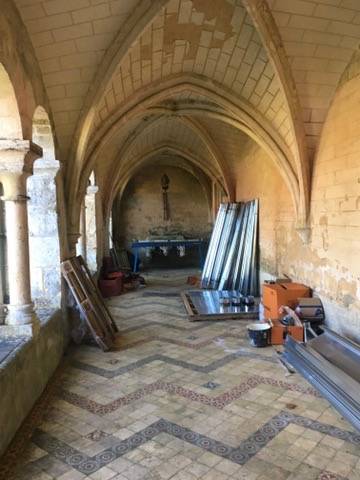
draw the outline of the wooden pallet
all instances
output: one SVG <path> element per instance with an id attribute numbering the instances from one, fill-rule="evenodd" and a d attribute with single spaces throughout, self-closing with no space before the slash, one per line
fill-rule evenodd
<path id="1" fill-rule="evenodd" d="M 92 278 L 91 274 L 82 257 L 78 256 L 66 260 L 61 263 L 61 271 L 86 321 L 90 331 L 96 341 L 103 351 L 108 351 L 112 346 L 116 336 L 118 329 L 108 309 L 105 304 L 100 292 Z"/>

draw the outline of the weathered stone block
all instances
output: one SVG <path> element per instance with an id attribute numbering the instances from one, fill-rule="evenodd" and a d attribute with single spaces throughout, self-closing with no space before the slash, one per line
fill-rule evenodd
<path id="1" fill-rule="evenodd" d="M 31 266 L 36 267 L 54 267 L 59 265 L 59 242 L 57 238 L 51 237 L 30 237 L 29 241 L 31 256 L 30 260 Z"/>

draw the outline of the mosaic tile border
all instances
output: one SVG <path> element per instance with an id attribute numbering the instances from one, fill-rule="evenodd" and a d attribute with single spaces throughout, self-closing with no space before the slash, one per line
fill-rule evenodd
<path id="1" fill-rule="evenodd" d="M 272 418 L 235 448 L 212 438 L 164 419 L 159 420 L 124 440 L 117 441 L 110 447 L 91 457 L 73 448 L 49 434 L 40 430 L 35 431 L 32 441 L 38 446 L 54 457 L 82 473 L 89 475 L 129 452 L 151 440 L 161 433 L 165 433 L 239 465 L 244 465 L 291 423 L 293 424 L 343 440 L 360 447 L 360 435 L 323 423 L 284 411 L 280 413 Z M 330 472 L 322 472 L 322 480 L 335 480 Z"/>
<path id="2" fill-rule="evenodd" d="M 162 313 L 171 316 L 171 317 L 184 319 L 187 315 L 184 306 L 180 304 L 177 305 L 171 304 L 171 309 L 176 311 L 175 314 L 173 310 L 170 314 L 169 309 L 169 303 L 153 302 L 145 302 L 139 303 L 135 303 L 131 302 L 120 305 L 113 305 L 109 304 L 108 307 L 110 310 L 114 310 L 123 313 L 128 313 L 130 309 L 133 311 L 137 309 L 141 309 L 141 312 L 135 313 L 129 317 L 126 316 L 126 318 L 130 318 L 145 314 L 144 310 L 146 306 L 150 308 L 146 312 L 147 315 L 154 313 Z M 159 307 L 163 307 L 160 311 Z"/>
<path id="3" fill-rule="evenodd" d="M 300 393 L 307 394 L 317 397 L 321 397 L 319 393 L 311 387 L 303 387 L 300 385 L 265 377 L 255 375 L 230 390 L 215 397 L 199 393 L 194 391 L 168 382 L 158 381 L 147 385 L 131 393 L 112 401 L 107 404 L 101 404 L 78 394 L 62 389 L 58 393 L 61 399 L 66 401 L 71 404 L 95 414 L 104 415 L 111 413 L 118 409 L 144 397 L 156 391 L 161 390 L 173 395 L 177 395 L 186 399 L 219 409 L 222 409 L 249 391 L 262 384 L 276 386 L 289 391 L 295 391 Z"/>
<path id="4" fill-rule="evenodd" d="M 242 351 L 227 355 L 206 365 L 198 365 L 193 363 L 180 360 L 161 354 L 154 354 L 136 361 L 132 363 L 118 368 L 114 370 L 110 370 L 99 367 L 75 360 L 70 363 L 72 367 L 98 375 L 105 378 L 112 379 L 125 374 L 154 362 L 163 362 L 167 364 L 176 366 L 196 372 L 203 373 L 210 373 L 241 357 L 257 359 L 275 364 L 277 364 L 279 360 L 253 352 Z"/>
<path id="5" fill-rule="evenodd" d="M 217 340 L 227 338 L 232 338 L 242 340 L 242 344 L 248 345 L 244 338 L 244 335 L 238 334 L 224 333 L 226 334 L 220 336 L 218 335 L 201 341 L 197 343 L 189 342 L 182 340 L 175 339 L 167 337 L 154 335 L 143 339 L 140 339 L 131 343 L 120 345 L 115 344 L 111 351 L 118 351 L 125 350 L 146 344 L 155 341 L 172 344 L 195 350 L 198 350 L 210 345 Z M 256 356 L 261 358 L 264 357 L 260 354 L 256 354 Z M 197 340 L 198 338 L 197 336 L 192 340 Z M 120 336 L 119 343 L 120 343 L 121 338 Z"/>
<path id="6" fill-rule="evenodd" d="M 155 326 L 159 326 L 183 332 L 191 332 L 200 330 L 209 326 L 211 322 L 202 322 L 198 325 L 189 327 L 182 327 L 178 325 L 166 323 L 164 322 L 148 320 L 147 322 L 132 326 L 119 331 L 119 335 L 123 335 L 131 332 Z M 144 318 L 144 315 L 137 315 L 133 317 L 126 317 L 124 320 L 128 321 L 129 320 L 133 321 L 135 319 L 140 319 Z M 184 316 L 180 318 L 184 321 Z"/>

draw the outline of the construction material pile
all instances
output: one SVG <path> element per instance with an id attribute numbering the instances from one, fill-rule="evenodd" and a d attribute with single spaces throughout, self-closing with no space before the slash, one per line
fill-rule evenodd
<path id="1" fill-rule="evenodd" d="M 244 295 L 251 295 L 258 296 L 259 290 L 258 267 L 258 200 L 244 203 L 224 203 L 220 205 L 209 246 L 202 275 L 201 286 L 206 289 L 227 290 L 235 290 L 240 292 Z"/>
<path id="2" fill-rule="evenodd" d="M 360 357 L 360 345 L 359 345 L 327 328 L 323 327 L 325 331 L 322 335 L 316 337 L 306 343 L 299 342 L 290 336 L 286 338 L 284 359 L 289 363 L 311 383 L 360 433 L 360 375 L 359 371 Z"/>

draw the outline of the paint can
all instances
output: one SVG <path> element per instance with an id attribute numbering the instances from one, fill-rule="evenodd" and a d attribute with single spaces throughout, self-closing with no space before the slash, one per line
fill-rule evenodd
<path id="1" fill-rule="evenodd" d="M 264 347 L 270 344 L 270 336 L 271 326 L 267 323 L 254 323 L 247 326 L 247 330 L 248 328 L 248 333 L 251 345 L 255 347 Z"/>

